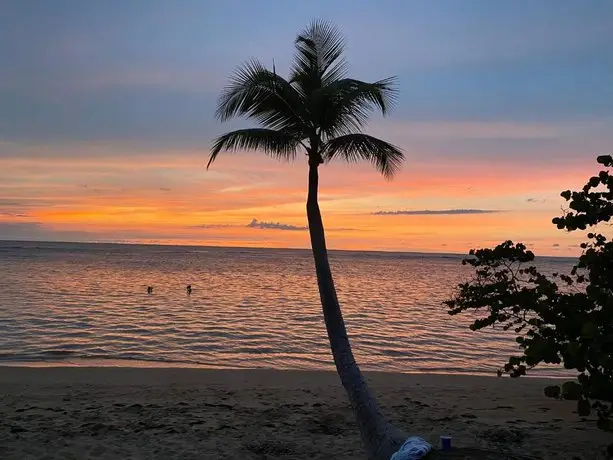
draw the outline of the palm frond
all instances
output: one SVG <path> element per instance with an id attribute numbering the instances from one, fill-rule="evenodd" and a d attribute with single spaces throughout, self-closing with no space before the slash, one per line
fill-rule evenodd
<path id="1" fill-rule="evenodd" d="M 237 130 L 227 133 L 215 139 L 207 165 L 207 170 L 215 160 L 221 151 L 252 150 L 260 150 L 273 158 L 285 160 L 289 161 L 294 159 L 300 140 L 291 133 L 278 130 L 259 128 Z"/>
<path id="2" fill-rule="evenodd" d="M 274 129 L 291 129 L 295 131 L 301 130 L 305 126 L 304 106 L 299 93 L 293 88 L 291 84 L 274 72 L 267 69 L 257 60 L 251 60 L 239 67 L 234 73 L 219 99 L 216 116 L 222 122 L 237 116 L 246 116 L 254 119 L 264 126 Z"/>
<path id="3" fill-rule="evenodd" d="M 389 143 L 375 137 L 360 133 L 354 133 L 337 137 L 328 141 L 323 148 L 323 159 L 328 162 L 336 158 L 340 158 L 349 162 L 357 162 L 363 160 L 371 162 L 387 179 L 391 179 L 399 169 L 404 159 L 404 154 L 399 148 Z"/>
<path id="4" fill-rule="evenodd" d="M 397 100 L 397 91 L 395 87 L 395 78 L 391 77 L 373 83 L 369 83 L 354 79 L 347 78 L 332 82 L 313 93 L 313 114 L 323 133 L 328 137 L 332 137 L 356 131 L 362 128 L 373 111 L 378 110 L 385 116 Z"/>
<path id="5" fill-rule="evenodd" d="M 342 58 L 345 45 L 344 39 L 339 30 L 329 23 L 321 20 L 315 20 L 298 36 L 295 42 L 296 51 L 290 81 L 297 84 L 303 94 L 309 94 L 316 89 L 331 82 L 342 78 L 346 72 L 346 61 Z"/>

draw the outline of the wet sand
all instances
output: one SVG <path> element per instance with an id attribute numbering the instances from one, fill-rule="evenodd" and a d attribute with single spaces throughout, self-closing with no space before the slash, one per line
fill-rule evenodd
<path id="1" fill-rule="evenodd" d="M 336 374 L 327 372 L 252 370 L 151 369 L 119 368 L 18 368 L 0 367 L 0 459 L 7 459 L 304 459 L 365 459 L 351 410 Z M 440 434 L 452 434 L 455 446 L 478 447 L 529 454 L 546 459 L 603 459 L 604 446 L 613 441 L 610 435 L 597 430 L 593 418 L 583 419 L 573 412 L 575 403 L 550 400 L 542 395 L 546 381 L 534 379 L 515 380 L 468 376 L 383 374 L 374 372 L 368 379 L 384 410 L 392 420 L 408 432 L 436 443 Z"/>

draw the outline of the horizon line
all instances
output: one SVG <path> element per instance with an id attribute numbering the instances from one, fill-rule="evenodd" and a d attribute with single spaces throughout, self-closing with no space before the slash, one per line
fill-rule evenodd
<path id="1" fill-rule="evenodd" d="M 34 240 L 6 239 L 0 238 L 0 244 L 7 243 L 43 243 L 76 244 L 101 245 L 134 246 L 162 246 L 192 248 L 209 248 L 259 250 L 286 250 L 311 251 L 310 247 L 275 247 L 253 246 L 236 246 L 185 244 L 141 242 L 134 242 L 126 241 L 122 242 L 112 241 L 78 241 L 56 240 Z M 469 255 L 468 250 L 465 254 L 461 253 L 453 252 L 415 251 L 372 249 L 328 249 L 329 252 L 377 253 L 390 254 L 421 254 L 447 256 L 466 257 Z M 579 256 L 544 255 L 535 255 L 535 258 L 577 259 Z"/>

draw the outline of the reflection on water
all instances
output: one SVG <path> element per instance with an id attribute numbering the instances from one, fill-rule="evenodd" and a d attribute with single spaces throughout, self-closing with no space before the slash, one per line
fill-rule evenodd
<path id="1" fill-rule="evenodd" d="M 285 250 L 0 242 L 0 363 L 22 362 L 76 364 L 87 358 L 89 364 L 135 365 L 152 364 L 238 368 L 331 369 L 332 365 L 321 313 L 312 260 L 309 251 Z M 456 284 L 470 276 L 470 268 L 461 266 L 460 258 L 425 255 L 338 252 L 330 255 L 339 295 L 357 359 L 365 370 L 412 372 L 449 372 L 492 373 L 516 348 L 512 335 L 497 331 L 468 331 L 469 317 L 449 317 L 441 302 L 450 296 Z M 540 263 L 546 268 L 562 270 L 570 266 L 569 260 L 547 259 Z M 194 289 L 190 296 L 185 292 L 188 284 Z M 154 288 L 153 295 L 146 294 L 149 284 Z"/>

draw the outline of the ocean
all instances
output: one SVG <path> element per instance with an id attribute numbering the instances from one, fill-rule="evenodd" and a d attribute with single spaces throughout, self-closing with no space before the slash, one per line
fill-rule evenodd
<path id="1" fill-rule="evenodd" d="M 334 369 L 322 317 L 312 258 L 309 250 L 28 242 L 0 241 L 0 365 L 168 366 L 220 368 L 260 368 L 328 370 Z M 517 348 L 513 334 L 495 330 L 470 332 L 470 315 L 450 317 L 442 301 L 450 297 L 458 283 L 470 278 L 472 269 L 461 264 L 461 255 L 332 251 L 330 258 L 341 304 L 357 360 L 363 370 L 405 372 L 461 373 L 492 375 Z M 541 258 L 538 265 L 546 271 L 571 269 L 572 259 Z M 540 376 L 559 376 L 559 369 L 547 368 L 531 373 Z M 186 285 L 192 285 L 192 295 L 187 294 Z M 153 294 L 147 294 L 147 286 L 153 286 Z"/>

